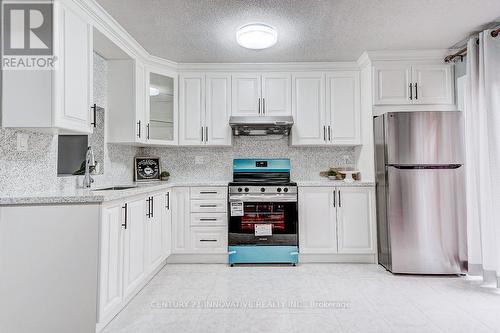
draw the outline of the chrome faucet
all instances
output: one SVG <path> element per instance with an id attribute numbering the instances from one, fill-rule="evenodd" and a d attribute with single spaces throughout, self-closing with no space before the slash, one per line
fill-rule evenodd
<path id="1" fill-rule="evenodd" d="M 85 161 L 85 174 L 84 178 L 83 183 L 84 188 L 90 188 L 92 183 L 94 182 L 94 180 L 90 175 L 90 167 L 95 167 L 95 161 L 94 154 L 92 149 L 93 148 L 89 146 L 87 149 Z"/>

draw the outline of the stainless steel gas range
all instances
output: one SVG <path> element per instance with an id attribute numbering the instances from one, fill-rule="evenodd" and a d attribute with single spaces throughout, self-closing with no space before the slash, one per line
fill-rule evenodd
<path id="1" fill-rule="evenodd" d="M 229 262 L 232 266 L 237 263 L 289 263 L 295 265 L 298 261 L 298 222 L 297 199 L 297 184 L 290 181 L 290 161 L 286 159 L 234 159 L 233 164 L 233 182 L 229 183 L 228 207 L 229 221 Z"/>

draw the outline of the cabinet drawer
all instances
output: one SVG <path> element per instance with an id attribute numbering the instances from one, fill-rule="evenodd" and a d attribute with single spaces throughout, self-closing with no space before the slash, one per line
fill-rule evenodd
<path id="1" fill-rule="evenodd" d="M 191 212 L 196 213 L 205 213 L 209 212 L 218 213 L 222 213 L 226 212 L 227 205 L 227 201 L 225 200 L 191 200 L 190 204 L 191 206 Z"/>
<path id="2" fill-rule="evenodd" d="M 192 213 L 191 216 L 191 226 L 226 226 L 227 224 L 227 213 Z"/>
<path id="3" fill-rule="evenodd" d="M 227 198 L 227 187 L 191 187 L 190 189 L 190 193 L 191 199 L 219 199 L 226 200 Z"/>
<path id="4" fill-rule="evenodd" d="M 207 253 L 219 252 L 223 253 L 227 252 L 227 227 L 191 227 L 191 244 L 194 251 L 201 252 L 209 252 Z"/>

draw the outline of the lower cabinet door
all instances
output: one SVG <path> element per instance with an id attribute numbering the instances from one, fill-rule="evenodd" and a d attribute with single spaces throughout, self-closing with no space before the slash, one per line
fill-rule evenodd
<path id="1" fill-rule="evenodd" d="M 189 238 L 190 228 L 189 224 L 190 218 L 190 191 L 189 187 L 175 187 L 172 192 L 172 253 L 183 253 L 189 248 Z"/>
<path id="2" fill-rule="evenodd" d="M 123 253 L 123 229 L 122 225 L 125 217 L 123 204 L 104 208 L 103 207 L 101 224 L 100 245 L 99 292 L 99 305 L 98 322 L 100 322 L 106 317 L 114 312 L 119 308 L 123 298 L 122 277 Z"/>
<path id="3" fill-rule="evenodd" d="M 194 252 L 203 253 L 227 253 L 227 248 L 228 244 L 227 237 L 227 227 L 191 227 L 191 247 Z"/>
<path id="4" fill-rule="evenodd" d="M 148 270 L 152 270 L 156 268 L 163 258 L 163 237 L 162 218 L 162 214 L 164 207 L 164 194 L 157 194 L 152 196 L 151 213 L 150 218 L 146 218 L 147 228 L 147 236 L 148 256 Z"/>
<path id="5" fill-rule="evenodd" d="M 141 198 L 133 201 L 127 202 L 127 228 L 125 229 L 124 246 L 124 270 L 123 274 L 124 278 L 124 297 L 126 297 L 133 293 L 142 281 L 145 276 L 145 258 L 146 222 L 146 203 L 145 199 Z"/>
<path id="6" fill-rule="evenodd" d="M 337 236 L 336 225 L 335 190 L 333 187 L 300 187 L 298 199 L 299 205 L 299 240 L 300 252 L 306 254 L 324 254 L 337 253 Z"/>
<path id="7" fill-rule="evenodd" d="M 354 187 L 342 187 L 337 189 L 337 212 L 338 234 L 338 253 L 344 253 L 357 254 L 361 253 L 366 254 L 375 253 L 374 228 L 375 205 L 374 198 L 374 189 L 370 188 Z"/>
<path id="8" fill-rule="evenodd" d="M 172 248 L 172 207 L 171 209 L 172 202 L 172 198 L 173 192 L 169 190 L 163 195 L 165 196 L 164 203 L 164 207 L 162 217 L 162 228 L 163 242 L 162 244 L 164 257 L 167 258 L 171 254 Z"/>

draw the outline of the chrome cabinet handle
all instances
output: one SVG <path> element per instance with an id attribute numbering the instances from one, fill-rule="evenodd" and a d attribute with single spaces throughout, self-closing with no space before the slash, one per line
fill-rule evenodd
<path id="1" fill-rule="evenodd" d="M 149 141 L 150 137 L 150 125 L 148 122 L 147 127 L 147 138 Z"/>
<path id="2" fill-rule="evenodd" d="M 169 193 L 171 192 L 167 192 L 166 195 L 166 207 L 165 207 L 168 211 L 170 208 L 170 197 Z"/>
<path id="3" fill-rule="evenodd" d="M 138 127 L 138 138 L 141 138 L 141 121 L 140 119 L 137 123 Z"/>
<path id="4" fill-rule="evenodd" d="M 416 81 L 415 86 L 415 100 L 418 100 L 418 86 Z"/>
<path id="5" fill-rule="evenodd" d="M 409 92 L 410 94 L 409 99 L 412 100 L 413 98 L 413 92 L 412 83 L 410 83 L 409 86 Z"/>
<path id="6" fill-rule="evenodd" d="M 333 207 L 336 207 L 336 190 L 334 190 L 333 193 Z"/>
<path id="7" fill-rule="evenodd" d="M 339 207 L 342 207 L 341 200 L 341 192 L 339 189 L 338 193 L 338 197 Z"/>
<path id="8" fill-rule="evenodd" d="M 217 219 L 215 218 L 200 218 L 200 221 L 217 221 Z"/>
<path id="9" fill-rule="evenodd" d="M 204 142 L 204 129 L 202 125 L 201 130 L 201 141 Z"/>
<path id="10" fill-rule="evenodd" d="M 97 120 L 96 117 L 96 108 L 97 108 L 96 104 L 92 104 L 94 105 L 90 108 L 93 109 L 93 122 L 91 122 L 91 124 L 95 129 Z"/>
<path id="11" fill-rule="evenodd" d="M 207 204 L 205 205 L 200 205 L 201 208 L 213 208 L 218 206 L 215 204 Z"/>
<path id="12" fill-rule="evenodd" d="M 128 215 L 128 205 L 126 202 L 125 204 L 122 208 L 125 210 L 124 217 L 124 224 L 123 222 L 122 226 L 126 231 L 127 227 L 128 219 L 127 213 Z"/>
<path id="13" fill-rule="evenodd" d="M 201 191 L 198 193 L 203 194 L 217 194 L 217 192 L 215 191 Z"/>
<path id="14" fill-rule="evenodd" d="M 258 114 L 261 115 L 261 98 L 258 98 Z"/>
<path id="15" fill-rule="evenodd" d="M 205 129 L 205 142 L 208 142 L 208 126 L 206 126 Z"/>
<path id="16" fill-rule="evenodd" d="M 323 127 L 324 141 L 326 141 L 326 126 L 324 125 Z"/>
<path id="17" fill-rule="evenodd" d="M 331 127 L 332 126 L 328 125 L 328 141 L 331 141 Z"/>
<path id="18" fill-rule="evenodd" d="M 217 242 L 217 240 L 215 239 L 200 239 L 200 242 Z"/>
<path id="19" fill-rule="evenodd" d="M 265 98 L 262 98 L 262 102 L 263 106 L 262 111 L 263 109 L 263 114 L 264 116 L 266 111 L 265 104 Z"/>

